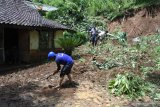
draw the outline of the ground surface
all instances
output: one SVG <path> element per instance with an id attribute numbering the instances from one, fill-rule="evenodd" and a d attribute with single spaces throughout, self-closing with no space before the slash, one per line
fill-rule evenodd
<path id="1" fill-rule="evenodd" d="M 127 16 L 122 18 L 118 18 L 117 20 L 110 23 L 108 23 L 108 30 L 111 32 L 115 31 L 115 29 L 120 28 L 124 31 L 127 32 L 128 39 L 140 36 L 149 35 L 157 33 L 160 33 L 160 10 L 159 6 L 155 7 L 157 6 L 154 6 L 146 8 L 143 9 L 135 10 L 135 12 L 131 12 L 132 16 L 130 17 Z"/>
<path id="2" fill-rule="evenodd" d="M 55 62 L 42 64 L 37 66 L 16 71 L 6 73 L 5 75 L 1 74 L 0 79 L 0 107 L 141 107 L 141 105 L 145 105 L 145 107 L 149 107 L 153 104 L 149 98 L 142 99 L 139 101 L 135 101 L 133 102 L 121 97 L 122 98 L 118 97 L 111 96 L 108 92 L 106 85 L 108 80 L 108 76 L 112 74 L 99 70 L 91 64 L 91 60 L 93 60 L 93 56 L 91 55 L 84 55 L 83 57 L 88 61 L 82 62 L 84 61 L 75 60 L 75 64 L 73 68 L 72 73 L 74 81 L 71 85 L 67 81 L 67 77 L 65 80 L 63 86 L 59 91 L 55 88 L 54 88 L 58 83 L 59 76 L 58 74 L 54 76 L 53 76 L 47 80 L 46 77 L 51 74 L 54 69 L 56 69 Z M 115 68 L 118 69 L 120 68 Z"/>
<path id="3" fill-rule="evenodd" d="M 54 107 L 52 106 L 61 107 L 73 107 L 84 107 L 86 106 L 91 107 L 97 106 L 95 107 L 100 107 L 104 106 L 105 107 L 110 105 L 108 100 L 105 99 L 104 90 L 101 86 L 97 86 L 97 84 L 95 84 L 87 79 L 87 76 L 90 76 L 82 73 L 86 69 L 82 66 L 79 66 L 79 71 L 77 71 L 73 73 L 74 81 L 72 84 L 67 83 L 67 80 L 65 80 L 64 84 L 62 89 L 58 90 L 56 88 L 52 87 L 48 87 L 49 85 L 56 86 L 58 83 L 59 76 L 58 74 L 53 77 L 49 78 L 49 80 L 45 79 L 48 75 L 52 74 L 52 71 L 56 68 L 54 63 L 46 63 L 48 64 L 43 64 L 36 67 L 30 68 L 9 74 L 4 75 L 0 76 L 1 87 L 0 90 L 0 96 L 1 94 L 0 101 L 1 107 Z M 74 68 L 74 70 L 77 70 L 76 64 Z"/>

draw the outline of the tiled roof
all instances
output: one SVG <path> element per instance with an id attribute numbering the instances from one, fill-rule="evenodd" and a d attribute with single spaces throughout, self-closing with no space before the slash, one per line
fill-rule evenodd
<path id="1" fill-rule="evenodd" d="M 37 10 L 33 9 L 25 4 L 25 1 L 23 0 L 0 0 L 0 24 L 9 24 L 25 26 L 29 26 L 34 27 L 32 26 L 39 27 L 55 28 L 64 29 L 70 29 L 68 28 L 67 27 L 50 20 L 46 19 L 41 16 Z"/>
<path id="2" fill-rule="evenodd" d="M 42 21 L 42 25 L 48 27 L 53 26 L 55 28 L 68 29 L 70 29 L 65 26 L 61 24 L 51 20 L 43 18 Z"/>

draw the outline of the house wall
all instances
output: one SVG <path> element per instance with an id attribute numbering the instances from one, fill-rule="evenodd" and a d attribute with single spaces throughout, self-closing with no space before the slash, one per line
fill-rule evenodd
<path id="1" fill-rule="evenodd" d="M 30 58 L 29 51 L 29 32 L 31 31 L 27 30 L 20 30 L 18 31 L 19 35 L 19 53 L 20 61 L 25 62 L 29 62 Z"/>
<path id="2" fill-rule="evenodd" d="M 54 43 L 53 45 L 54 41 L 54 35 L 53 31 L 38 31 L 40 32 L 33 30 L 35 31 L 30 31 L 30 61 L 33 62 L 41 61 L 47 59 L 47 55 L 50 50 L 54 50 Z"/>
<path id="3" fill-rule="evenodd" d="M 17 30 L 17 34 L 15 34 L 19 37 L 17 39 L 18 45 L 18 60 L 21 62 L 34 62 L 41 61 L 45 59 L 47 59 L 47 55 L 49 51 L 61 52 L 60 51 L 62 50 L 60 46 L 55 42 L 58 38 L 62 37 L 63 35 L 64 30 L 57 30 L 57 29 L 50 31 L 40 31 L 28 29 L 23 29 L 15 28 L 13 29 Z M 41 50 L 40 47 L 40 32 L 48 32 L 48 36 L 45 37 L 48 37 L 48 48 L 45 48 L 45 50 Z M 0 26 L 0 64 L 5 62 L 5 55 L 3 49 L 4 51 L 3 42 L 3 36 L 5 35 L 2 35 L 3 31 Z M 6 28 L 8 28 L 7 26 Z M 7 33 L 7 30 L 6 31 Z"/>
<path id="4" fill-rule="evenodd" d="M 48 37 L 48 48 L 42 50 L 40 46 L 40 37 L 42 33 L 40 33 L 41 31 L 39 32 L 35 30 L 20 30 L 19 33 L 19 37 L 20 53 L 20 57 L 22 61 L 27 62 L 36 62 L 41 61 L 47 59 L 47 56 L 48 52 L 52 50 L 53 51 L 57 52 L 61 51 L 61 47 L 55 42 L 58 38 L 63 36 L 63 32 L 64 32 L 63 30 L 51 31 L 46 31 L 44 32 L 48 32 L 48 36 L 45 37 Z"/>
<path id="5" fill-rule="evenodd" d="M 64 30 L 58 30 L 54 32 L 54 39 L 55 43 L 54 41 L 54 47 L 58 49 L 61 49 L 61 46 L 58 45 L 58 43 L 56 43 L 56 40 L 61 37 L 63 37 L 63 34 Z"/>
<path id="6" fill-rule="evenodd" d="M 54 49 L 54 35 L 53 31 L 49 33 L 49 40 L 48 38 L 49 42 L 49 49 Z"/>

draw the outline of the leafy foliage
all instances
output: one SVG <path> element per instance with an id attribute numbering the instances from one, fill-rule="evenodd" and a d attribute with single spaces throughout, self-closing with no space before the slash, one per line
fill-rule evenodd
<path id="1" fill-rule="evenodd" d="M 84 34 L 79 32 L 78 33 L 74 33 L 64 32 L 63 37 L 62 38 L 58 38 L 58 40 L 56 41 L 64 50 L 67 54 L 71 55 L 73 50 L 74 50 L 74 48 L 80 45 L 85 42 L 86 39 Z"/>
<path id="2" fill-rule="evenodd" d="M 57 7 L 58 9 L 58 10 L 51 12 L 45 12 L 47 13 L 41 12 L 45 17 L 51 19 L 55 20 L 61 23 L 71 27 L 76 30 L 81 31 L 85 31 L 87 27 L 98 23 L 98 27 L 99 25 L 99 23 L 104 26 L 106 26 L 106 22 L 103 18 L 104 17 L 110 20 L 113 20 L 118 17 L 124 17 L 129 11 L 134 9 L 137 8 L 149 6 L 154 5 L 159 5 L 160 3 L 160 1 L 154 0 L 33 0 L 34 2 L 38 2 L 44 4 L 46 4 Z M 101 15 L 102 19 L 99 19 L 99 15 L 100 17 Z"/>
<path id="3" fill-rule="evenodd" d="M 112 69 L 112 68 L 120 66 L 117 62 L 116 64 L 116 61 L 110 58 L 107 58 L 103 63 L 99 63 L 99 62 L 95 60 L 94 62 L 93 60 L 93 64 L 97 66 L 99 69 L 103 69 L 107 70 L 108 69 Z"/>
<path id="4" fill-rule="evenodd" d="M 140 96 L 144 96 L 147 91 L 149 91 L 148 84 L 142 79 L 138 76 L 132 73 L 125 73 L 124 75 L 120 74 L 117 75 L 115 79 L 111 80 L 109 83 L 109 88 L 111 92 L 112 93 L 116 95 L 123 95 L 123 94 L 128 96 L 129 97 L 134 99 L 135 98 Z"/>

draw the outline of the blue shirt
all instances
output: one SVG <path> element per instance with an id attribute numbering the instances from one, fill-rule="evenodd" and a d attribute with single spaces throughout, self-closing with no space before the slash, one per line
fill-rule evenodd
<path id="1" fill-rule="evenodd" d="M 60 68 L 61 63 L 63 65 L 72 65 L 74 62 L 72 58 L 68 55 L 63 53 L 59 53 L 57 54 L 56 55 L 55 61 L 57 64 L 57 68 L 58 66 L 57 70 L 60 70 L 61 66 Z"/>

